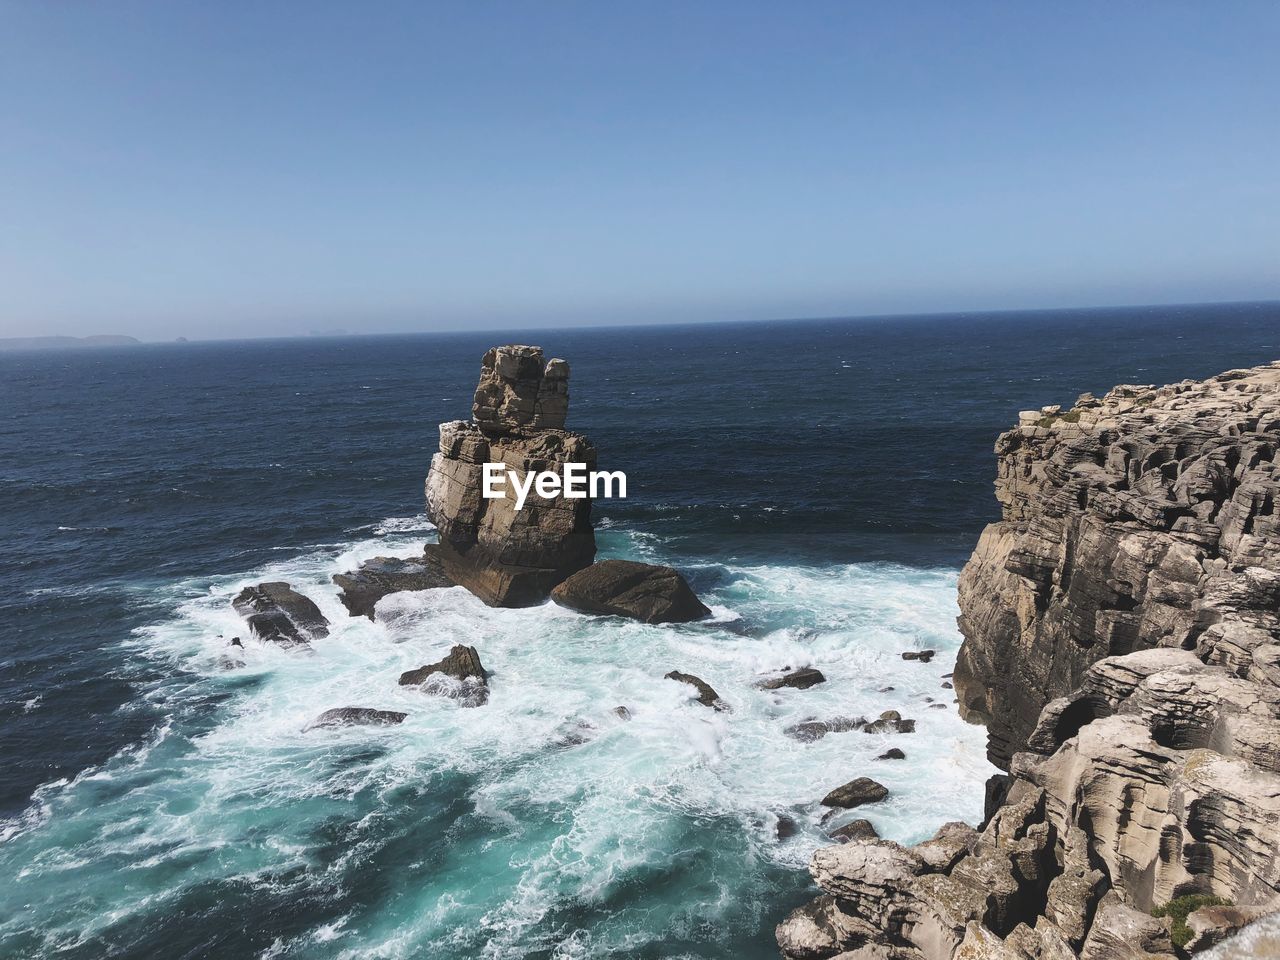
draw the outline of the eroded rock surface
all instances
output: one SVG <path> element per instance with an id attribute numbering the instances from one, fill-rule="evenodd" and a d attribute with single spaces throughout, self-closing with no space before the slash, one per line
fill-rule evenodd
<path id="1" fill-rule="evenodd" d="M 458 699 L 466 707 L 480 706 L 488 702 L 489 695 L 488 682 L 489 674 L 482 664 L 475 648 L 459 644 L 452 647 L 448 655 L 436 662 L 402 673 L 399 679 L 400 686 L 419 686 L 426 692 Z"/>
<path id="2" fill-rule="evenodd" d="M 485 355 L 473 405 L 473 420 L 441 424 L 439 452 L 434 455 L 425 485 L 427 515 L 438 529 L 441 565 L 446 576 L 493 606 L 525 606 L 544 602 L 552 587 L 592 562 L 596 548 L 590 517 L 591 498 L 541 497 L 531 488 L 523 509 L 516 511 L 514 495 L 492 500 L 483 496 L 483 465 L 490 461 L 516 473 L 522 482 L 529 472 L 562 471 L 565 463 L 581 463 L 587 472 L 596 468 L 596 450 L 584 436 L 563 430 L 568 407 L 569 364 L 557 359 L 545 361 L 539 347 L 511 345 L 493 348 Z"/>
<path id="3" fill-rule="evenodd" d="M 317 716 L 305 729 L 309 730 L 319 728 L 337 727 L 355 725 L 393 725 L 402 723 L 408 715 L 402 712 L 363 707 L 350 706 L 330 709 Z"/>
<path id="4" fill-rule="evenodd" d="M 262 583 L 244 588 L 232 601 L 233 608 L 245 618 L 251 632 L 261 640 L 286 647 L 307 646 L 310 640 L 327 637 L 329 623 L 312 600 L 294 590 L 286 581 Z"/>
<path id="5" fill-rule="evenodd" d="M 353 572 L 332 576 L 333 581 L 341 590 L 340 599 L 352 616 L 365 616 L 371 620 L 375 620 L 375 608 L 378 601 L 390 593 L 448 587 L 455 585 L 443 571 L 438 545 L 428 544 L 422 556 L 405 558 L 383 556 L 375 557 L 363 563 Z"/>
<path id="6" fill-rule="evenodd" d="M 551 595 L 556 602 L 580 612 L 625 616 L 647 623 L 689 622 L 709 615 L 710 611 L 696 596 L 682 575 L 670 567 L 616 559 L 606 559 L 598 562 L 570 576 L 552 590 Z"/>
<path id="7" fill-rule="evenodd" d="M 824 895 L 790 916 L 777 930 L 784 956 L 812 960 L 840 956 L 874 960 L 1170 960 L 1212 943 L 1243 919 L 1262 916 L 1280 907 L 1280 561 L 1275 505 L 1280 486 L 1275 459 L 1280 440 L 1280 366 L 1273 365 L 1160 388 L 1120 387 L 1100 399 L 1084 396 L 1072 410 L 1024 414 L 1018 428 L 1000 437 L 997 491 L 1005 516 L 986 530 L 960 581 L 961 627 L 966 637 L 953 682 L 964 714 L 989 726 L 989 757 L 1009 773 L 988 785 L 988 821 L 980 833 L 952 826 L 916 848 L 861 838 L 815 853 L 810 870 Z M 1187 949 L 1174 944 L 1170 919 L 1152 916 L 1153 909 L 1188 894 L 1211 894 L 1236 905 L 1196 912 Z"/>

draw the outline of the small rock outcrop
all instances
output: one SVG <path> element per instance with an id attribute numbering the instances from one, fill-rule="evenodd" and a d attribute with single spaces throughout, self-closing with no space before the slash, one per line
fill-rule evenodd
<path id="1" fill-rule="evenodd" d="M 825 677 L 818 669 L 806 667 L 788 672 L 780 676 L 762 681 L 757 684 L 758 688 L 764 690 L 776 690 L 785 688 L 806 689 L 826 681 Z"/>
<path id="2" fill-rule="evenodd" d="M 631 561 L 611 559 L 600 561 L 570 576 L 551 591 L 552 598 L 559 604 L 581 612 L 629 617 L 647 623 L 672 623 L 693 621 L 709 615 L 710 611 L 697 597 L 682 576 L 673 568 Z"/>
<path id="3" fill-rule="evenodd" d="M 388 594 L 404 591 L 412 591 L 454 586 L 453 581 L 444 573 L 438 545 L 428 544 L 420 557 L 403 558 L 379 556 L 362 563 L 358 569 L 349 573 L 334 575 L 331 580 L 341 589 L 340 599 L 352 616 L 364 616 L 371 620 L 375 620 L 375 608 L 378 601 Z"/>
<path id="4" fill-rule="evenodd" d="M 480 706 L 487 703 L 489 695 L 488 682 L 489 674 L 482 664 L 475 648 L 463 645 L 454 645 L 447 656 L 436 662 L 402 673 L 399 679 L 400 686 L 422 686 L 425 691 L 458 699 L 467 707 Z"/>
<path id="5" fill-rule="evenodd" d="M 889 795 L 888 789 L 881 784 L 867 777 L 859 777 L 830 791 L 821 801 L 824 806 L 848 809 L 854 808 L 865 804 L 879 802 Z"/>
<path id="6" fill-rule="evenodd" d="M 677 671 L 671 671 L 664 675 L 664 679 L 672 680 L 693 686 L 698 692 L 697 702 L 704 706 L 711 707 L 718 711 L 727 711 L 729 707 L 712 687 L 702 679 L 694 675 Z"/>
<path id="7" fill-rule="evenodd" d="M 362 707 L 348 706 L 327 710 L 315 718 L 305 729 L 308 730 L 322 728 L 356 725 L 392 725 L 402 723 L 408 715 L 402 712 Z"/>
<path id="8" fill-rule="evenodd" d="M 584 436 L 563 429 L 568 408 L 569 365 L 560 359 L 545 360 L 539 346 L 507 345 L 486 352 L 472 408 L 473 421 L 453 421 L 440 425 L 440 449 L 433 457 L 425 486 L 427 515 L 439 531 L 439 557 L 444 574 L 492 606 L 517 607 L 542 603 L 555 585 L 592 562 L 597 548 L 591 523 L 591 498 L 541 497 L 531 488 L 523 509 L 516 511 L 514 495 L 493 499 L 483 497 L 483 465 L 496 462 L 523 480 L 529 472 L 561 471 L 566 463 L 581 463 L 588 472 L 596 467 L 596 450 Z"/>
<path id="9" fill-rule="evenodd" d="M 960 827 L 912 849 L 877 840 L 857 840 L 815 853 L 810 870 L 824 895 L 791 915 L 777 930 L 786 957 L 814 960 L 845 955 L 863 960 L 1178 960 L 1220 941 L 1212 956 L 1255 956 L 1257 932 L 1230 938 L 1240 925 L 1280 910 L 1280 420 L 1280 364 L 1159 388 L 1120 386 L 1099 400 L 1086 395 L 1072 409 L 1031 412 L 997 443 L 1002 520 L 987 528 L 960 579 L 962 648 L 953 680 L 963 714 L 988 726 L 990 759 L 1008 772 L 988 782 L 987 821 L 980 833 Z M 1193 894 L 1214 903 L 1178 921 L 1173 907 Z"/>
<path id="10" fill-rule="evenodd" d="M 251 632 L 262 641 L 286 647 L 308 646 L 311 639 L 327 637 L 329 623 L 312 600 L 292 589 L 288 582 L 276 581 L 263 583 L 244 588 L 232 601 L 233 608 L 245 619 Z"/>

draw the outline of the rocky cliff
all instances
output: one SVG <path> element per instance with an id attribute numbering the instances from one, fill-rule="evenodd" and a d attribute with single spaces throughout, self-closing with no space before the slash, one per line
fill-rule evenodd
<path id="1" fill-rule="evenodd" d="M 514 498 L 484 499 L 482 468 L 486 462 L 499 463 L 522 478 L 534 471 L 561 471 L 565 463 L 582 463 L 588 471 L 595 469 L 597 451 L 584 436 L 564 430 L 569 400 L 569 366 L 563 359 L 544 360 L 541 348 L 510 344 L 486 352 L 473 405 L 473 420 L 441 424 L 439 452 L 434 455 L 425 485 L 428 516 L 439 530 L 439 560 L 448 579 L 465 587 L 493 606 L 524 606 L 543 602 L 556 584 L 593 561 L 596 550 L 589 498 L 541 497 L 532 489 L 522 510 L 516 510 Z"/>
<path id="2" fill-rule="evenodd" d="M 1099 399 L 1085 394 L 1070 411 L 1046 406 L 999 438 L 997 493 L 1004 519 L 987 527 L 960 580 L 961 629 L 966 636 L 954 680 L 962 712 L 989 727 L 989 757 L 1010 772 L 989 790 L 989 819 L 980 833 L 958 824 L 913 849 L 870 838 L 816 853 L 810 869 L 825 895 L 787 918 L 777 933 L 786 957 L 917 960 L 1171 958 L 1198 952 L 1280 906 L 1280 563 L 1275 504 L 1280 485 L 1275 457 L 1280 438 L 1280 364 L 1158 388 L 1121 386 Z"/>

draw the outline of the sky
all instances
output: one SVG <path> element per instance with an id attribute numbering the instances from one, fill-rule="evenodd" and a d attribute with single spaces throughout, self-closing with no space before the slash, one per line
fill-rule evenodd
<path id="1" fill-rule="evenodd" d="M 373 2 L 0 0 L 0 336 L 115 333 L 158 339 L 752 319 L 1280 298 L 1280 2 L 1098 2 L 634 2 Z"/>

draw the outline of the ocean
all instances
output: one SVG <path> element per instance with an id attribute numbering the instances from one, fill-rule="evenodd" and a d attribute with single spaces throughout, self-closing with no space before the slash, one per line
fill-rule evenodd
<path id="1" fill-rule="evenodd" d="M 889 787 L 888 801 L 859 810 L 888 839 L 916 842 L 950 819 L 980 820 L 986 764 L 983 731 L 960 721 L 945 683 L 957 649 L 955 580 L 983 525 L 995 518 L 993 440 L 1025 410 L 1130 383 L 1162 383 L 1280 359 L 1280 305 L 1257 304 L 791 322 L 176 344 L 0 355 L 0 624 L 0 958 L 760 958 L 776 956 L 772 927 L 814 892 L 804 865 L 832 825 L 817 802 L 827 790 L 861 774 Z M 387 597 L 375 622 L 347 617 L 329 578 L 374 555 L 411 555 L 432 537 L 421 493 L 439 422 L 467 417 L 483 351 L 500 342 L 533 342 L 572 364 L 570 425 L 596 442 L 602 469 L 626 471 L 629 497 L 595 504 L 600 554 L 676 565 L 714 612 L 708 623 L 665 627 L 583 616 L 553 606 L 494 611 L 459 588 Z M 317 602 L 335 627 L 309 654 L 246 643 L 242 667 L 228 662 L 227 637 L 247 635 L 229 600 L 244 584 L 283 578 Z M 473 710 L 396 685 L 399 672 L 437 659 L 454 643 L 474 644 L 493 675 L 489 704 Z M 843 733 L 800 744 L 784 731 L 803 719 L 876 715 L 891 708 L 918 722 L 914 735 Z M 409 713 L 400 727 L 303 731 L 321 710 L 346 704 Z M 756 680 L 802 664 L 821 668 L 828 682 L 808 690 L 758 691 Z M 678 668 L 708 679 L 733 710 L 710 712 L 662 674 Z M 937 649 L 929 664 L 902 661 L 903 650 Z M 895 745 L 906 760 L 873 759 Z"/>

